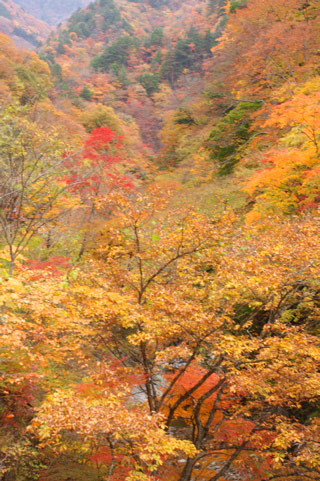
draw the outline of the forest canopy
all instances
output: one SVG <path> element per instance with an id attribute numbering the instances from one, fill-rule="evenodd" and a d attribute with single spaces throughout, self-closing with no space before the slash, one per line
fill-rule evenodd
<path id="1" fill-rule="evenodd" d="M 318 0 L 173 1 L 98 0 L 76 11 L 36 52 L 20 49 L 4 34 L 0 34 L 0 476 L 5 481 L 315 481 L 320 478 L 320 241 L 320 157 L 319 34 L 320 8 Z"/>

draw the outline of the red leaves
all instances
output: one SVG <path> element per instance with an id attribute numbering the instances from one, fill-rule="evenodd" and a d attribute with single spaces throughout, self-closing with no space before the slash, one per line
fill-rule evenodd
<path id="1" fill-rule="evenodd" d="M 34 392 L 35 388 L 34 381 L 26 376 L 21 375 L 19 381 L 7 387 L 7 389 L 0 392 L 0 401 L 1 405 L 0 420 L 2 425 L 13 428 L 15 430 L 20 429 L 25 421 L 32 413 L 32 404 L 35 400 Z"/>
<path id="2" fill-rule="evenodd" d="M 307 177 L 311 177 L 309 178 L 320 176 L 320 168 L 316 168 L 306 172 L 303 174 Z"/>
<path id="3" fill-rule="evenodd" d="M 81 152 L 79 155 L 67 155 L 63 165 L 68 169 L 69 173 L 63 177 L 63 181 L 69 186 L 68 190 L 74 193 L 79 192 L 89 194 L 97 194 L 104 183 L 110 187 L 118 186 L 122 188 L 132 188 L 133 186 L 126 176 L 120 175 L 115 165 L 121 165 L 122 159 L 117 151 L 122 147 L 122 137 L 118 135 L 108 127 L 101 127 L 93 130 L 85 143 Z"/>
<path id="4" fill-rule="evenodd" d="M 83 159 L 95 160 L 99 162 L 104 161 L 106 164 L 111 165 L 121 160 L 113 155 L 108 155 L 107 153 L 112 147 L 119 148 L 122 146 L 122 138 L 118 136 L 114 131 L 107 127 L 100 127 L 92 131 L 89 138 L 85 143 L 82 155 Z"/>
<path id="5" fill-rule="evenodd" d="M 112 463 L 113 457 L 111 451 L 106 448 L 102 446 L 93 454 L 90 458 L 91 461 L 98 465 L 101 464 L 109 465 Z"/>
<path id="6" fill-rule="evenodd" d="M 25 262 L 25 268 L 32 271 L 38 271 L 33 278 L 34 281 L 46 275 L 54 276 L 52 277 L 58 277 L 64 274 L 65 270 L 70 267 L 69 258 L 61 256 L 53 256 L 44 261 L 27 259 Z"/>
<path id="7" fill-rule="evenodd" d="M 255 428 L 255 424 L 249 420 L 241 419 L 236 419 L 234 420 L 228 420 L 224 422 L 222 428 L 216 432 L 216 440 L 227 443 L 231 443 L 236 439 L 238 443 L 240 439 L 242 442 L 247 436 Z"/>
<path id="8" fill-rule="evenodd" d="M 187 391 L 197 384 L 200 379 L 206 374 L 205 370 L 201 368 L 196 366 L 192 366 L 183 374 L 177 383 L 175 389 L 183 393 Z M 194 395 L 195 398 L 199 398 L 205 393 L 218 383 L 220 379 L 218 375 L 213 373 L 195 392 Z M 171 375 L 167 375 L 168 378 L 173 378 L 176 374 Z M 216 394 L 212 396 L 216 397 Z M 212 400 L 212 397 L 208 398 Z"/>

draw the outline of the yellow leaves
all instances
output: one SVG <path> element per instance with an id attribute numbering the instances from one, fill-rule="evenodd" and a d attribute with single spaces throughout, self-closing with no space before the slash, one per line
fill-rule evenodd
<path id="1" fill-rule="evenodd" d="M 51 436 L 51 430 L 49 426 L 47 425 L 42 425 L 38 432 L 40 441 L 45 441 L 45 440 L 50 438 Z M 38 428 L 39 424 L 37 421 L 33 426 Z M 31 430 L 31 426 L 30 429 L 28 430 Z"/>
<path id="2" fill-rule="evenodd" d="M 144 343 L 153 340 L 153 336 L 151 333 L 145 332 L 139 332 L 137 333 L 132 335 L 128 337 L 129 342 L 133 345 L 137 345 L 136 346 L 140 345 L 140 343 Z"/>
<path id="3" fill-rule="evenodd" d="M 23 281 L 23 279 L 16 277 L 10 277 L 6 279 L 0 278 L 0 282 L 3 290 L 7 291 L 8 293 L 20 295 L 25 293 L 26 291 L 26 286 Z"/>
<path id="4" fill-rule="evenodd" d="M 296 93 L 288 100 L 278 105 L 272 107 L 269 117 L 262 127 L 273 129 L 278 128 L 280 136 L 278 150 L 269 151 L 265 154 L 265 158 L 262 162 L 266 165 L 252 176 L 244 189 L 256 199 L 256 205 L 247 217 L 247 222 L 251 223 L 258 220 L 260 214 L 262 217 L 278 210 L 286 214 L 290 214 L 309 207 L 315 207 L 318 200 L 319 184 L 318 172 L 319 168 L 320 116 L 320 97 L 317 80 L 311 80 L 296 88 Z"/>
<path id="5" fill-rule="evenodd" d="M 166 367 L 166 366 L 171 367 L 170 361 L 178 359 L 181 361 L 187 360 L 192 354 L 192 352 L 188 346 L 184 344 L 177 346 L 171 346 L 157 352 L 156 355 L 156 362 Z"/>
<path id="6" fill-rule="evenodd" d="M 195 421 L 197 403 L 203 395 L 209 395 L 198 412 L 201 423 L 206 423 L 218 392 L 209 393 L 221 379 L 225 382 L 211 426 L 210 438 L 203 441 L 204 454 L 209 446 L 229 439 L 228 431 L 215 426 L 226 416 L 232 437 L 232 423 L 239 424 L 239 436 L 245 437 L 255 425 L 274 433 L 274 425 L 282 420 L 274 414 L 285 410 L 299 410 L 318 395 L 320 380 L 319 370 L 320 348 L 317 339 L 297 327 L 306 317 L 317 315 L 318 270 L 320 262 L 318 216 L 306 216 L 302 219 L 282 222 L 273 219 L 262 226 L 239 229 L 231 236 L 232 223 L 212 223 L 193 212 L 181 218 L 181 210 L 157 212 L 151 199 L 143 198 L 137 208 L 127 199 L 119 207 L 121 217 L 106 225 L 106 241 L 89 265 L 78 269 L 77 275 L 58 282 L 51 278 L 32 283 L 29 290 L 22 277 L 10 284 L 21 312 L 34 326 L 32 333 L 41 336 L 33 342 L 49 363 L 41 368 L 47 376 L 51 362 L 56 366 L 51 378 L 42 382 L 54 392 L 41 404 L 32 427 L 41 438 L 42 446 L 57 452 L 84 454 L 89 463 L 92 446 L 111 446 L 117 462 L 130 467 L 128 476 L 136 480 L 139 472 L 153 472 L 169 458 L 183 452 L 187 457 L 196 455 L 190 430 L 181 431 L 189 440 L 176 439 L 166 432 L 165 418 L 155 413 L 159 409 L 167 415 L 177 401 L 181 400 L 172 417 L 175 421 L 181 418 L 188 427 Z M 284 424 L 275 439 L 254 438 L 253 445 L 261 454 L 270 446 L 282 453 L 286 439 L 299 439 L 303 426 L 294 426 L 290 417 L 289 427 Z M 208 372 L 207 383 L 182 398 Z M 22 335 L 17 342 L 23 346 L 24 339 Z M 94 356 L 102 360 L 96 365 Z M 179 373 L 183 374 L 170 384 Z"/>
<path id="7" fill-rule="evenodd" d="M 94 382 L 88 391 L 84 391 L 80 398 L 77 391 L 63 392 L 59 391 L 49 397 L 39 410 L 38 415 L 33 423 L 33 430 L 39 434 L 44 445 L 48 445 L 60 451 L 62 447 L 67 451 L 68 445 L 66 441 L 68 433 L 73 435 L 72 449 L 77 449 L 75 434 L 80 442 L 81 438 L 87 447 L 87 456 L 91 453 L 90 443 L 105 445 L 104 440 L 108 439 L 113 455 L 120 454 L 129 465 L 132 453 L 135 455 L 135 471 L 144 473 L 146 463 L 149 471 L 155 471 L 163 462 L 165 457 L 183 452 L 189 455 L 195 455 L 195 449 L 191 442 L 176 439 L 167 435 L 160 416 L 148 414 L 146 410 L 134 403 L 128 404 L 128 386 L 119 384 L 119 381 L 111 371 L 106 368 L 103 376 L 107 376 L 106 381 L 110 388 L 101 385 Z M 93 387 L 96 392 L 93 400 L 90 393 Z M 133 476 L 131 467 L 128 479 Z M 79 448 L 83 447 L 83 443 L 79 443 Z"/>

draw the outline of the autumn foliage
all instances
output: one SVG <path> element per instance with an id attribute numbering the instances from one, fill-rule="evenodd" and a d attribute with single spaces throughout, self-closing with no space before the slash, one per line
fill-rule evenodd
<path id="1" fill-rule="evenodd" d="M 0 478 L 4 481 L 317 481 L 320 473 L 320 311 L 319 76 L 318 65 L 320 3 L 314 0 L 191 1 L 147 0 L 143 2 L 100 0 L 77 12 L 51 36 L 39 55 L 17 49 L 5 35 L 0 35 Z"/>

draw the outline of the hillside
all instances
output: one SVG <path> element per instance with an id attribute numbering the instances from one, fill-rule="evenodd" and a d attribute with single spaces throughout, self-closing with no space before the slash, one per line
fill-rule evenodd
<path id="1" fill-rule="evenodd" d="M 0 35 L 0 481 L 320 481 L 320 72 L 319 68 L 320 0 L 97 0 L 72 14 L 35 52 L 19 48 L 7 35 Z"/>
<path id="2" fill-rule="evenodd" d="M 73 12 L 89 3 L 89 0 L 20 0 L 16 0 L 15 4 L 16 3 L 26 11 L 35 17 L 44 21 L 52 25 L 56 25 L 67 19 Z"/>
<path id="3" fill-rule="evenodd" d="M 194 175 L 194 159 L 197 158 L 204 177 L 209 176 L 218 182 L 213 189 L 229 202 L 235 186 L 242 186 L 242 194 L 247 195 L 246 206 L 242 203 L 248 221 L 282 213 L 289 215 L 308 210 L 319 205 L 319 117 L 320 113 L 319 96 L 318 43 L 320 39 L 320 10 L 318 1 L 302 2 L 298 0 L 272 2 L 253 0 L 249 2 L 230 2 L 228 23 L 218 44 L 212 51 L 212 57 L 208 59 L 204 91 L 184 104 L 182 108 L 168 116 L 161 137 L 163 141 L 161 157 L 166 163 L 171 160 L 181 173 L 181 178 L 197 181 Z M 199 196 L 204 186 L 201 182 Z"/>
<path id="4" fill-rule="evenodd" d="M 42 43 L 46 39 L 50 32 L 50 27 L 44 22 L 34 17 L 18 6 L 17 2 L 13 2 L 12 0 L 0 0 L 0 32 L 10 36 L 19 46 L 30 49 L 34 49 Z"/>
<path id="5" fill-rule="evenodd" d="M 222 6 L 224 2 L 215 1 L 208 4 L 206 0 L 194 1 L 195 0 L 168 2 L 132 2 L 128 0 L 108 0 L 94 2 L 84 10 L 75 13 L 65 25 L 59 29 L 59 33 L 50 37 L 44 55 L 57 79 L 57 87 L 69 92 L 70 97 L 80 97 L 87 106 L 97 101 L 112 106 L 116 109 L 135 118 L 140 127 L 146 143 L 157 150 L 159 146 L 158 132 L 161 127 L 163 117 L 168 110 L 177 108 L 183 100 L 202 90 L 206 59 L 211 57 L 211 50 L 220 34 L 224 18 Z"/>

